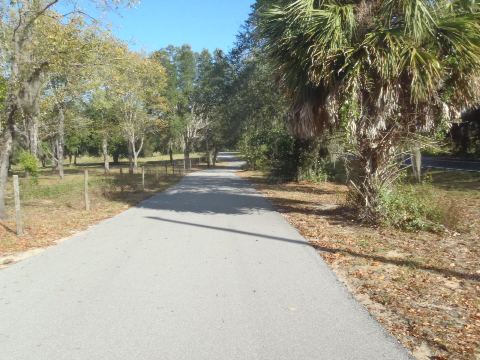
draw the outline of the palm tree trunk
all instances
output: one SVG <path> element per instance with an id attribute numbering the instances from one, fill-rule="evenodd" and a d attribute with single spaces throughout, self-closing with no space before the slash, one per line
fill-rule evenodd
<path id="1" fill-rule="evenodd" d="M 371 223 L 378 223 L 381 216 L 381 196 L 385 188 L 387 182 L 391 177 L 393 159 L 389 154 L 388 150 L 382 147 L 376 147 L 363 144 L 359 148 L 359 159 L 352 161 L 350 168 L 351 170 L 350 189 L 349 198 L 353 205 L 357 207 L 359 219 Z"/>

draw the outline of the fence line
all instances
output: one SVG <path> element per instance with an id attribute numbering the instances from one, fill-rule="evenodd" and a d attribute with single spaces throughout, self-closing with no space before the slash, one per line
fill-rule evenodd
<path id="1" fill-rule="evenodd" d="M 136 191 L 140 189 L 145 192 L 152 183 L 158 184 L 162 176 L 182 176 L 195 170 L 194 167 L 198 167 L 205 161 L 204 156 L 191 158 L 188 164 L 190 168 L 185 168 L 186 161 L 182 159 L 168 160 L 161 161 L 150 164 L 146 163 L 142 165 L 140 173 L 130 174 L 128 170 L 124 172 L 124 164 L 118 165 L 118 173 L 113 165 L 108 173 L 102 172 L 103 179 L 115 178 L 115 172 L 119 178 L 116 186 L 120 185 L 120 192 L 124 192 L 125 186 L 130 187 Z M 18 175 L 13 175 L 13 195 L 15 215 L 16 230 L 17 236 L 23 236 L 25 232 L 21 203 L 21 189 Z M 89 185 L 91 186 L 89 169 L 83 169 L 83 183 L 80 188 L 83 204 L 85 211 L 91 211 L 91 197 Z M 96 167 L 92 172 L 96 179 L 101 176 Z M 32 199 L 41 200 L 43 196 L 33 195 Z M 27 188 L 26 192 L 23 196 L 31 196 L 31 191 Z M 68 188 L 67 197 L 70 192 L 69 182 L 64 183 Z M 41 189 L 43 185 L 35 185 L 34 189 Z M 79 172 L 75 172 L 75 176 L 81 176 L 81 171 L 79 168 Z M 70 177 L 67 174 L 65 178 Z M 52 185 L 46 185 L 47 188 Z"/>

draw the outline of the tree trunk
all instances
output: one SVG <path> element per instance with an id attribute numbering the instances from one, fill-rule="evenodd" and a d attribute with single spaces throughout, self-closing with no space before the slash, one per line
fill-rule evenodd
<path id="1" fill-rule="evenodd" d="M 207 138 L 206 142 L 206 146 L 207 160 L 207 167 L 210 168 L 212 161 L 212 156 L 211 151 L 209 146 L 209 142 Z"/>
<path id="2" fill-rule="evenodd" d="M 51 143 L 52 164 L 52 170 L 58 170 L 58 161 L 57 157 L 58 151 L 58 145 L 59 143 L 58 138 L 55 138 Z"/>
<path id="3" fill-rule="evenodd" d="M 17 94 L 17 102 L 19 106 L 20 113 L 24 120 L 26 133 L 27 147 L 29 152 L 36 157 L 38 157 L 38 151 L 39 115 L 40 111 L 39 104 L 40 94 L 42 87 L 42 80 L 44 67 L 34 69 L 28 79 L 22 82 L 20 91 Z M 24 57 L 28 57 L 28 51 L 20 56 Z"/>
<path id="4" fill-rule="evenodd" d="M 77 153 L 75 153 L 74 156 L 74 165 L 77 165 Z"/>
<path id="5" fill-rule="evenodd" d="M 129 173 L 132 174 L 134 173 L 134 169 L 135 167 L 134 162 L 134 158 L 133 154 L 134 152 L 133 147 L 134 145 L 131 140 L 129 140 L 128 145 L 128 151 L 129 169 Z"/>
<path id="6" fill-rule="evenodd" d="M 27 129 L 26 128 L 27 138 L 27 147 L 29 152 L 33 155 L 38 158 L 38 123 L 37 116 L 34 116 L 30 114 L 30 119 L 28 119 L 26 123 Z"/>
<path id="7" fill-rule="evenodd" d="M 174 166 L 173 151 L 171 146 L 170 144 L 169 150 L 169 154 L 170 162 L 172 167 Z"/>
<path id="8" fill-rule="evenodd" d="M 64 180 L 64 160 L 63 155 L 64 157 L 63 150 L 63 146 L 62 142 L 59 138 L 56 143 L 56 161 L 57 165 L 56 167 L 58 171 L 59 177 Z"/>
<path id="9" fill-rule="evenodd" d="M 106 136 L 104 136 L 102 140 L 102 153 L 104 161 L 104 170 L 107 175 L 110 171 L 109 165 L 108 148 L 108 140 Z"/>
<path id="10" fill-rule="evenodd" d="M 120 163 L 119 162 L 119 157 L 120 157 L 119 153 L 115 152 L 113 155 L 113 162 L 116 164 Z"/>
<path id="11" fill-rule="evenodd" d="M 216 165 L 218 153 L 218 150 L 216 146 L 214 144 L 213 151 L 213 157 L 212 162 L 214 168 Z"/>
<path id="12" fill-rule="evenodd" d="M 414 178 L 415 176 L 416 181 L 420 183 L 422 178 L 422 156 L 420 146 L 416 145 L 415 145 L 412 150 L 411 158 L 411 162 Z"/>
<path id="13" fill-rule="evenodd" d="M 359 158 L 351 162 L 350 167 L 350 187 L 349 200 L 358 210 L 358 215 L 361 220 L 371 223 L 378 223 L 381 217 L 381 196 L 387 185 L 394 175 L 397 168 L 392 165 L 394 162 L 394 157 L 389 154 L 389 150 L 385 148 L 372 146 L 369 144 L 359 146 Z"/>
<path id="14" fill-rule="evenodd" d="M 133 153 L 133 170 L 136 174 L 138 170 L 138 154 L 135 150 Z"/>
<path id="15" fill-rule="evenodd" d="M 69 156 L 69 164 L 71 167 L 72 163 L 72 154 L 67 155 Z"/>
<path id="16" fill-rule="evenodd" d="M 12 151 L 13 141 L 12 131 L 8 128 L 4 128 L 0 140 L 0 219 L 6 219 L 6 212 L 5 197 L 6 189 L 8 178 L 8 173 L 10 157 Z"/>
<path id="17" fill-rule="evenodd" d="M 58 131 L 57 138 L 58 136 L 57 149 L 57 166 L 60 178 L 64 180 L 64 141 L 65 131 L 64 114 L 63 110 L 59 105 L 58 112 Z"/>
<path id="18" fill-rule="evenodd" d="M 186 147 L 184 151 L 184 169 L 189 170 L 190 158 L 190 149 L 189 149 Z"/>
<path id="19" fill-rule="evenodd" d="M 137 150 L 136 142 L 135 138 L 131 138 L 129 141 L 129 151 L 130 173 L 136 173 L 138 169 L 138 158 L 142 150 L 144 142 L 144 138 L 142 137 L 141 136 L 140 143 Z"/>
<path id="20" fill-rule="evenodd" d="M 188 170 L 188 166 L 190 158 L 190 144 L 189 139 L 185 134 L 184 139 L 184 161 L 183 159 L 184 166 L 184 170 Z"/>

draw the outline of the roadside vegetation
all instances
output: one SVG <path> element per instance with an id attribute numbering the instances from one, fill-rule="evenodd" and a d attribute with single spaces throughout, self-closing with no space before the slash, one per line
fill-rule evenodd
<path id="1" fill-rule="evenodd" d="M 115 37 L 106 26 L 83 11 L 81 2 L 56 0 L 2 2 L 0 9 L 0 163 L 0 255 L 45 245 L 114 214 L 175 183 L 183 173 L 198 167 L 198 159 L 201 155 L 207 166 L 215 166 L 218 151 L 230 140 L 224 114 L 228 64 L 227 56 L 221 50 L 194 52 L 189 45 L 166 47 L 148 54 L 132 51 L 127 44 Z M 93 2 L 100 12 L 136 5 L 137 1 L 98 0 Z M 17 222 L 13 198 L 13 175 L 19 175 L 21 214 Z M 85 210 L 83 172 L 89 170 L 90 211 Z M 25 227 L 23 236 L 17 236 L 16 224 L 22 219 Z M 145 167 L 145 190 L 142 184 L 142 167 Z"/>
<path id="2" fill-rule="evenodd" d="M 480 267 L 479 246 L 480 172 L 453 172 L 422 168 L 422 152 L 474 159 L 478 156 L 478 120 L 480 64 L 479 7 L 478 2 L 370 1 L 259 1 L 234 51 L 240 60 L 237 74 L 238 92 L 232 104 L 243 103 L 243 118 L 238 146 L 247 164 L 241 175 L 251 180 L 310 242 L 355 295 L 418 359 L 477 359 L 480 353 Z M 250 113 L 249 103 L 256 104 Z"/>
<path id="3" fill-rule="evenodd" d="M 184 159 L 182 168 L 189 171 L 196 152 L 204 157 L 206 166 L 215 166 L 217 154 L 222 149 L 239 149 L 246 162 L 246 171 L 240 174 L 252 180 L 311 242 L 361 302 L 420 359 L 476 359 L 480 357 L 480 269 L 479 238 L 480 180 L 477 172 L 423 171 L 422 152 L 475 159 L 480 155 L 480 3 L 476 0 L 427 1 L 421 0 L 340 1 L 336 0 L 257 0 L 230 53 L 221 50 L 196 52 L 188 45 L 168 46 L 145 55 L 134 51 L 78 8 L 79 2 L 70 0 L 19 0 L 0 7 L 0 197 L 0 254 L 44 245 L 112 215 L 178 181 L 180 174 L 171 169 L 177 155 Z M 25 236 L 16 236 L 12 192 L 12 175 L 20 175 L 21 200 L 24 211 Z M 92 210 L 86 211 L 82 202 L 83 171 L 89 168 Z M 104 10 L 134 5 L 137 1 L 101 0 L 93 2 Z M 146 186 L 141 185 L 141 166 L 146 166 Z M 58 4 L 73 8 L 64 14 Z"/>
<path id="4" fill-rule="evenodd" d="M 116 38 L 102 23 L 90 18 L 76 1 L 42 0 L 38 1 L 20 0 L 0 6 L 0 65 L 2 69 L 0 77 L 0 218 L 7 218 L 6 199 L 9 195 L 7 185 L 15 168 L 20 167 L 34 180 L 39 169 L 52 168 L 60 179 L 64 178 L 67 164 L 76 164 L 79 157 L 100 157 L 105 174 L 123 157 L 128 159 L 128 173 L 138 173 L 141 159 L 151 157 L 153 153 L 168 154 L 172 162 L 174 153 L 182 153 L 188 168 L 191 153 L 200 150 L 207 154 L 207 163 L 214 165 L 218 151 L 229 139 L 224 113 L 224 102 L 228 63 L 226 55 L 219 49 L 212 54 L 207 50 L 196 54 L 188 44 L 179 47 L 169 46 L 147 55 L 130 50 L 127 44 Z M 99 0 L 94 2 L 100 11 L 114 11 L 116 7 L 136 5 L 136 1 Z"/>
<path id="5" fill-rule="evenodd" d="M 348 186 L 332 182 L 275 182 L 266 171 L 243 171 L 238 174 L 248 179 L 273 203 L 279 212 L 308 240 L 357 299 L 418 359 L 476 359 L 480 343 L 480 262 L 480 173 L 445 172 L 436 170 L 430 173 L 432 179 L 429 185 L 412 185 L 407 191 L 422 196 L 426 186 L 438 202 L 425 204 L 427 208 L 435 207 L 439 202 L 450 206 L 446 220 L 455 226 L 433 231 L 429 226 L 424 230 L 418 230 L 418 217 L 415 221 L 415 231 L 403 230 L 396 226 L 365 226 L 357 220 L 355 212 L 347 205 Z M 403 206 L 411 207 L 402 196 L 402 205 L 397 206 L 395 217 L 404 223 Z"/>
<path id="6" fill-rule="evenodd" d="M 0 259 L 0 264 L 11 261 L 13 255 L 18 252 L 50 245 L 60 239 L 67 237 L 96 223 L 117 214 L 178 182 L 186 173 L 206 166 L 204 156 L 201 160 L 197 154 L 192 154 L 192 169 L 184 170 L 183 155 L 175 155 L 175 169 L 171 165 L 168 156 L 156 156 L 145 159 L 138 165 L 145 169 L 145 179 L 143 183 L 141 171 L 133 174 L 128 173 L 129 164 L 127 159 L 110 168 L 109 173 L 105 173 L 101 161 L 93 163 L 91 159 L 79 158 L 79 166 L 66 166 L 64 178 L 59 178 L 57 172 L 51 169 L 41 169 L 36 174 L 25 177 L 22 169 L 18 168 L 15 172 L 22 175 L 20 180 L 22 215 L 26 235 L 20 237 L 16 235 L 14 209 L 11 183 L 7 187 L 7 220 L 0 220 Z M 86 212 L 84 196 L 84 170 L 89 171 L 89 186 L 90 210 Z"/>

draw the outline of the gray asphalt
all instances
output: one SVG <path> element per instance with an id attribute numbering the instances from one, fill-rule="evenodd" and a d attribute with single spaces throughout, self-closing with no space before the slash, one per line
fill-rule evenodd
<path id="1" fill-rule="evenodd" d="M 151 360 L 204 360 L 259 359 L 263 360 L 342 359 L 409 359 L 407 352 L 352 298 L 315 251 L 246 181 L 237 177 L 232 168 L 191 173 L 175 187 L 44 252 L 0 271 L 0 358 L 12 360 L 140 359 Z"/>
<path id="2" fill-rule="evenodd" d="M 422 167 L 427 168 L 434 168 L 450 170 L 466 171 L 475 172 L 480 172 L 480 161 L 469 160 L 465 160 L 450 158 L 431 157 L 423 156 L 422 163 Z"/>

